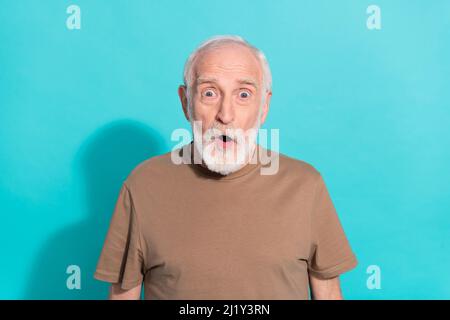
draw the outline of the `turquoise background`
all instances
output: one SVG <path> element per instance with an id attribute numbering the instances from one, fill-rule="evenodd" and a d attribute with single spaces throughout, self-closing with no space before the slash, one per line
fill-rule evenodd
<path id="1" fill-rule="evenodd" d="M 77 299 L 105 298 L 108 286 L 92 277 L 121 183 L 133 167 L 148 157 L 169 151 L 176 143 L 169 139 L 174 128 L 190 128 L 183 115 L 177 94 L 185 58 L 200 42 L 215 34 L 239 34 L 263 50 L 267 56 L 273 72 L 273 98 L 265 128 L 280 128 L 280 152 L 313 164 L 323 175 L 350 241 L 359 259 L 359 267 L 341 277 L 344 295 L 347 299 L 373 299 L 450 298 L 450 168 L 450 1 L 242 1 L 105 1 L 24 1 L 2 0 L 0 4 L 0 238 L 0 299 L 40 298 Z M 66 290 L 66 267 L 71 264 L 80 265 L 82 272 L 82 290 Z M 371 4 L 380 5 L 382 17 L 382 30 L 368 30 L 366 7 Z M 66 9 L 71 3 L 81 7 L 81 30 L 68 30 Z M 374 264 L 381 267 L 381 290 L 368 290 L 366 267 Z"/>

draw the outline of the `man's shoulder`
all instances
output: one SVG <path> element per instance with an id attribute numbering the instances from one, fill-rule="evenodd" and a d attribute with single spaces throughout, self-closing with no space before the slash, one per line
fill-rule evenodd
<path id="1" fill-rule="evenodd" d="M 281 152 L 277 152 L 269 150 L 268 153 L 272 159 L 278 158 L 278 169 L 274 175 L 274 178 L 278 180 L 278 182 L 292 184 L 298 186 L 302 186 L 308 188 L 314 187 L 321 178 L 321 173 L 316 166 L 309 162 L 303 159 L 298 158 Z M 266 166 L 272 165 L 273 167 L 273 162 Z M 263 150 L 268 150 L 263 148 Z"/>
<path id="2" fill-rule="evenodd" d="M 141 182 L 157 181 L 159 179 L 166 177 L 171 174 L 175 166 L 172 160 L 171 155 L 173 151 L 169 151 L 158 155 L 152 156 L 144 160 L 135 166 L 130 172 L 125 181 L 128 186 L 139 184 Z"/>
<path id="3" fill-rule="evenodd" d="M 303 180 L 308 179 L 314 180 L 318 179 L 321 175 L 320 171 L 318 170 L 316 166 L 306 160 L 297 158 L 283 153 L 269 150 L 269 154 L 273 157 L 278 156 L 279 162 L 279 174 L 282 176 L 297 177 Z"/>

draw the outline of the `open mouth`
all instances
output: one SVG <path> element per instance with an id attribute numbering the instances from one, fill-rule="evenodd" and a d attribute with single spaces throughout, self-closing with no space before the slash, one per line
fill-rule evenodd
<path id="1" fill-rule="evenodd" d="M 222 142 L 231 142 L 233 139 L 227 135 L 223 135 L 219 136 L 219 140 L 220 138 Z"/>
<path id="2" fill-rule="evenodd" d="M 225 148 L 229 148 L 234 141 L 234 139 L 233 138 L 227 135 L 224 134 L 219 136 L 218 135 L 217 140 L 216 140 L 220 147 Z"/>

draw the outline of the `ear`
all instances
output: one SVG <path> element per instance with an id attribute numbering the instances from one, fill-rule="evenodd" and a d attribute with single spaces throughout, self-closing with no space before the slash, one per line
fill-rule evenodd
<path id="1" fill-rule="evenodd" d="M 188 109 L 187 94 L 187 89 L 185 85 L 180 85 L 178 89 L 178 93 L 182 106 L 183 111 L 186 119 L 189 121 L 190 121 Z"/>
<path id="2" fill-rule="evenodd" d="M 266 97 L 262 112 L 260 125 L 262 126 L 264 123 L 267 116 L 269 110 L 270 100 L 272 95 L 272 91 L 270 91 L 266 93 Z"/>

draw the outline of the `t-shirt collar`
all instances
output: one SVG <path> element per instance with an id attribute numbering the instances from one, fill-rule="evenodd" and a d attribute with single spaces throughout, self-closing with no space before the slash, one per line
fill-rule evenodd
<path id="1" fill-rule="evenodd" d="M 258 156 L 262 153 L 261 145 L 257 144 L 253 154 L 251 160 L 238 170 L 231 173 L 225 175 L 212 171 L 206 167 L 205 163 L 194 163 L 194 143 L 193 139 L 190 143 L 182 147 L 181 151 L 181 155 L 184 148 L 190 148 L 191 157 L 189 165 L 191 166 L 191 168 L 204 177 L 220 181 L 224 181 L 233 180 L 239 177 L 246 175 L 261 166 L 261 163 Z"/>

